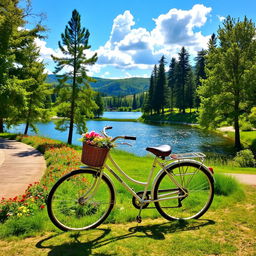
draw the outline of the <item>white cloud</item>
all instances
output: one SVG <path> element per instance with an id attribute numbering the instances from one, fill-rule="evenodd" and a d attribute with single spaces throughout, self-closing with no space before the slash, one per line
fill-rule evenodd
<path id="1" fill-rule="evenodd" d="M 203 35 L 199 29 L 206 23 L 212 9 L 201 4 L 195 4 L 190 10 L 170 9 L 167 13 L 159 15 L 157 18 L 153 19 L 155 23 L 155 27 L 150 31 L 142 27 L 134 28 L 135 23 L 134 18 L 130 11 L 126 10 L 123 14 L 119 14 L 113 21 L 112 29 L 108 40 L 105 44 L 94 51 L 89 51 L 87 56 L 91 56 L 96 51 L 98 55 L 98 60 L 96 64 L 88 68 L 90 75 L 100 74 L 102 67 L 111 66 L 127 71 L 133 69 L 138 69 L 151 70 L 154 64 L 158 63 L 161 56 L 166 55 L 167 61 L 172 57 L 176 57 L 182 46 L 185 46 L 191 55 L 196 55 L 196 52 L 207 46 L 210 35 Z M 46 46 L 46 42 L 38 39 L 36 42 L 40 49 L 41 56 L 45 59 L 51 60 L 50 55 L 61 56 L 62 54 L 59 49 L 55 50 Z M 224 17 L 217 16 L 221 19 Z M 125 75 L 129 76 L 129 72 Z M 105 73 L 104 75 L 109 75 Z"/>
<path id="2" fill-rule="evenodd" d="M 122 14 L 119 15 L 114 19 L 111 33 L 109 41 L 114 44 L 117 42 L 121 41 L 126 35 L 130 33 L 131 29 L 131 27 L 136 23 L 133 21 L 133 17 L 130 12 L 130 11 L 127 10 Z"/>
<path id="3" fill-rule="evenodd" d="M 195 28 L 201 28 L 207 21 L 207 15 L 211 13 L 211 8 L 198 3 L 189 10 L 170 9 L 166 14 L 162 14 L 158 17 L 154 19 L 155 23 L 155 28 L 151 31 L 149 31 L 145 28 L 132 28 L 135 24 L 133 15 L 128 11 L 123 12 L 125 13 L 119 15 L 114 19 L 112 28 L 110 38 L 106 43 L 97 50 L 99 58 L 98 62 L 99 64 L 110 65 L 120 68 L 129 69 L 138 68 L 151 69 L 152 65 L 156 64 L 163 54 L 168 58 L 177 55 L 183 45 L 187 48 L 191 55 L 196 55 L 196 51 L 206 48 L 210 35 L 204 36 L 200 31 L 194 32 Z"/>
<path id="4" fill-rule="evenodd" d="M 219 21 L 223 22 L 226 18 L 226 17 L 218 15 L 217 16 L 219 20 Z"/>
<path id="5" fill-rule="evenodd" d="M 48 59 L 52 60 L 51 55 L 51 54 L 53 55 L 57 55 L 57 53 L 59 54 L 58 52 L 60 51 L 56 50 L 55 50 L 46 46 L 46 41 L 41 40 L 43 39 L 36 38 L 35 41 L 36 46 L 40 49 L 40 54 L 43 59 L 50 60 Z"/>
<path id="6" fill-rule="evenodd" d="M 211 8 L 208 8 L 203 5 L 198 4 L 193 6 L 192 10 L 185 10 L 171 9 L 168 13 L 160 15 L 158 18 L 154 19 L 156 26 L 152 32 L 152 36 L 155 41 L 155 44 L 162 45 L 178 45 L 183 46 L 200 45 L 204 46 L 204 36 L 199 32 L 194 33 L 193 29 L 197 27 L 202 27 L 206 23 L 207 19 L 207 15 L 211 12 Z"/>

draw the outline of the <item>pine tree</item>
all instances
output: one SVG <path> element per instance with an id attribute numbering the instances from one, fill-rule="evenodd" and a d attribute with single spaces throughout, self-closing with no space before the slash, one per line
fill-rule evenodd
<path id="1" fill-rule="evenodd" d="M 154 65 L 154 66 L 151 78 L 153 80 L 149 83 L 152 83 L 152 92 L 151 105 L 149 105 L 153 108 L 152 109 L 154 112 L 157 111 L 159 112 L 159 110 L 157 110 L 157 104 L 158 100 L 157 87 L 156 89 L 157 85 L 158 73 L 158 69 L 157 65 Z"/>
<path id="2" fill-rule="evenodd" d="M 137 95 L 133 94 L 132 108 L 134 110 L 136 110 L 138 108 L 136 96 Z"/>
<path id="3" fill-rule="evenodd" d="M 205 66 L 205 57 L 207 53 L 207 51 L 202 49 L 202 50 L 197 53 L 197 57 L 195 59 L 196 63 L 195 68 L 195 85 L 196 91 L 201 85 L 201 79 L 206 79 Z M 197 93 L 195 93 L 195 107 L 197 107 L 198 108 L 200 104 L 200 99 Z"/>
<path id="4" fill-rule="evenodd" d="M 191 70 L 191 67 L 189 63 L 189 54 L 185 48 L 183 46 L 180 52 L 177 66 L 177 72 L 176 81 L 175 85 L 176 85 L 175 91 L 176 95 L 176 104 L 179 109 L 184 113 L 187 106 L 188 105 L 186 99 L 187 96 L 186 93 L 187 90 L 186 85 L 188 85 L 187 81 L 188 81 L 187 77 Z"/>
<path id="5" fill-rule="evenodd" d="M 164 108 L 167 104 L 167 87 L 166 83 L 165 66 L 165 58 L 166 57 L 162 56 L 159 62 L 159 65 L 157 75 L 155 92 L 156 98 L 156 110 L 159 115 L 160 111 L 161 110 L 163 114 L 164 112 Z"/>
<path id="6" fill-rule="evenodd" d="M 95 103 L 96 103 L 98 108 L 94 110 L 94 115 L 98 118 L 103 114 L 104 108 L 103 100 L 100 94 L 101 93 L 97 93 L 95 99 Z"/>
<path id="7" fill-rule="evenodd" d="M 173 111 L 174 105 L 175 86 L 176 80 L 176 75 L 177 63 L 175 58 L 172 58 L 169 66 L 168 75 L 168 85 L 170 92 L 170 105 L 171 111 Z"/>
<path id="8" fill-rule="evenodd" d="M 57 101 L 59 104 L 59 111 L 66 117 L 63 119 L 58 121 L 56 128 L 62 130 L 69 128 L 68 143 L 72 145 L 72 139 L 74 124 L 76 124 L 79 133 L 85 132 L 86 128 L 85 122 L 86 118 L 93 115 L 92 110 L 97 106 L 93 100 L 93 96 L 94 94 L 88 82 L 96 81 L 86 75 L 86 65 L 93 65 L 97 60 L 97 54 L 95 53 L 92 57 L 88 58 L 86 56 L 85 51 L 91 47 L 88 43 L 90 34 L 88 30 L 84 28 L 81 28 L 80 15 L 77 10 L 73 10 L 71 19 L 65 29 L 65 32 L 61 34 L 62 44 L 59 41 L 59 48 L 66 57 L 60 58 L 52 55 L 53 60 L 57 63 L 55 73 L 60 72 L 65 67 L 69 67 L 72 71 L 64 73 L 59 80 L 61 91 L 59 95 L 59 99 Z M 71 87 L 66 83 L 68 79 L 72 80 Z M 65 126 L 67 121 L 69 121 L 69 127 Z"/>
<path id="9" fill-rule="evenodd" d="M 190 69 L 187 74 L 185 84 L 186 105 L 190 110 L 190 114 L 194 105 L 195 91 L 195 85 L 194 72 L 193 74 L 192 69 Z"/>
<path id="10" fill-rule="evenodd" d="M 25 122 L 25 129 L 24 134 L 27 134 L 30 125 L 34 131 L 38 131 L 35 125 L 36 122 L 45 122 L 50 120 L 50 109 L 46 108 L 45 104 L 48 97 L 51 94 L 50 85 L 44 82 L 48 74 L 44 73 L 45 68 L 43 63 L 38 60 L 40 56 L 39 50 L 33 42 L 29 42 L 26 48 L 23 49 L 23 56 L 20 62 L 22 65 L 18 70 L 19 78 L 28 81 L 25 87 L 26 93 L 26 99 L 27 105 L 22 109 L 21 109 L 20 113 L 13 118 L 16 122 Z"/>

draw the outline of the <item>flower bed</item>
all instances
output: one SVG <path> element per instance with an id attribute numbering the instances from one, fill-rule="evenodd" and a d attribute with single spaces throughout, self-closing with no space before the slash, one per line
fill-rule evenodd
<path id="1" fill-rule="evenodd" d="M 34 147 L 40 151 L 44 154 L 46 160 L 47 166 L 45 173 L 40 182 L 35 182 L 34 184 L 30 184 L 23 195 L 10 198 L 4 198 L 0 199 L 0 223 L 4 222 L 10 218 L 18 218 L 27 216 L 32 216 L 36 214 L 36 212 L 41 211 L 45 208 L 46 204 L 46 200 L 49 190 L 58 179 L 65 174 L 73 170 L 78 168 L 81 164 L 80 159 L 80 154 L 74 149 L 65 145 L 65 144 L 54 140 L 36 136 L 17 136 L 17 140 L 21 141 Z"/>

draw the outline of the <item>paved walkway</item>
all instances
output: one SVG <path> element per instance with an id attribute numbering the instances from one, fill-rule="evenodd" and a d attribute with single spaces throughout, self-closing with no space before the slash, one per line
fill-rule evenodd
<path id="1" fill-rule="evenodd" d="M 228 173 L 230 174 L 226 174 L 234 177 L 238 180 L 238 181 L 244 184 L 253 185 L 255 185 L 256 187 L 256 175 L 254 174 L 236 174 Z"/>
<path id="2" fill-rule="evenodd" d="M 7 198 L 12 197 L 23 194 L 30 183 L 34 182 L 39 181 L 43 174 L 46 167 L 45 159 L 41 153 L 37 150 L 30 146 L 17 141 L 13 140 L 4 139 L 0 138 L 0 199 L 3 197 Z"/>

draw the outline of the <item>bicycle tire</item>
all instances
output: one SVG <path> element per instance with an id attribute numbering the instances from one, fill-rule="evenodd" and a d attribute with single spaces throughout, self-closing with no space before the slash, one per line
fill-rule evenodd
<path id="1" fill-rule="evenodd" d="M 189 195 L 183 199 L 172 199 L 160 201 L 155 202 L 156 208 L 161 215 L 168 220 L 177 220 L 182 219 L 186 220 L 191 219 L 196 219 L 202 216 L 209 208 L 213 200 L 214 194 L 214 180 L 211 174 L 205 167 L 198 163 L 188 162 L 182 162 L 170 167 L 167 171 L 175 174 L 176 179 L 179 183 L 179 184 L 183 183 L 182 186 Z M 170 181 L 170 178 L 164 170 L 155 183 L 154 192 L 154 199 L 157 200 L 161 198 L 161 193 L 172 192 L 177 193 L 177 195 L 182 195 L 183 191 L 179 189 L 177 185 Z M 184 184 L 187 182 L 189 184 Z M 163 193 L 162 197 L 165 195 Z"/>
<path id="2" fill-rule="evenodd" d="M 84 170 L 80 169 L 72 172 L 60 178 L 52 188 L 47 199 L 47 208 L 49 217 L 55 226 L 64 231 L 74 230 L 77 231 L 85 230 L 95 228 L 101 224 L 108 216 L 113 208 L 115 201 L 115 192 L 112 184 L 108 177 L 103 174 L 98 188 L 91 198 L 88 199 L 81 195 L 92 192 L 94 190 L 89 189 L 91 184 L 99 177 L 99 173 L 97 170 L 89 169 Z"/>

